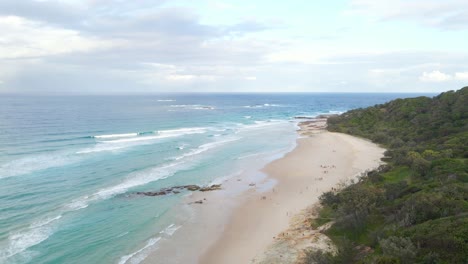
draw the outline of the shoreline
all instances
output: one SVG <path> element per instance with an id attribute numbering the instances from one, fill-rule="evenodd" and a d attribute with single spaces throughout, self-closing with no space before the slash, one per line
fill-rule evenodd
<path id="1" fill-rule="evenodd" d="M 142 258 L 140 263 L 162 263 L 167 264 L 190 263 L 199 263 L 198 259 L 205 252 L 218 240 L 236 208 L 251 199 L 253 195 L 270 190 L 277 184 L 275 180 L 270 178 L 261 170 L 269 163 L 282 158 L 297 147 L 297 122 L 294 122 L 294 128 L 291 132 L 295 135 L 288 147 L 270 152 L 263 152 L 252 155 L 249 159 L 256 160 L 249 165 L 226 176 L 207 183 L 207 185 L 220 184 L 221 190 L 206 192 L 192 192 L 186 195 L 178 207 L 171 209 L 176 218 L 175 225 L 179 228 L 167 239 L 163 238 Z"/>
<path id="2" fill-rule="evenodd" d="M 324 192 L 357 178 L 362 172 L 378 167 L 382 163 L 380 159 L 383 155 L 384 149 L 366 140 L 343 134 L 329 132 L 324 129 L 326 125 L 326 119 L 318 120 L 301 122 L 296 148 L 283 157 L 268 164 L 262 171 L 278 183 L 271 190 L 261 193 L 255 192 L 250 194 L 241 205 L 235 208 L 227 224 L 218 238 L 199 259 L 198 263 L 209 264 L 222 263 L 226 264 L 235 263 L 294 263 L 297 257 L 297 253 L 289 257 L 287 252 L 279 250 L 277 245 L 287 241 L 297 245 L 300 241 L 291 241 L 289 230 L 295 219 L 300 218 L 303 211 L 318 202 L 318 197 Z M 316 241 L 316 247 L 326 247 L 329 242 L 323 237 Z M 310 240 L 307 246 L 314 245 Z"/>
<path id="3" fill-rule="evenodd" d="M 369 141 L 343 134 L 329 132 L 325 130 L 327 118 L 318 118 L 311 120 L 304 120 L 299 123 L 298 137 L 295 142 L 295 147 L 281 157 L 269 162 L 255 174 L 241 173 L 222 182 L 222 190 L 204 193 L 194 192 L 187 196 L 184 205 L 178 209 L 188 216 L 182 227 L 145 258 L 142 263 L 201 263 L 205 264 L 256 263 L 287 263 L 282 255 L 287 255 L 283 248 L 278 249 L 278 244 L 285 245 L 292 241 L 296 248 L 311 246 L 310 239 L 305 242 L 290 238 L 290 229 L 299 222 L 304 221 L 304 210 L 308 210 L 307 217 L 310 217 L 310 206 L 316 204 L 320 195 L 341 183 L 357 177 L 362 171 L 379 166 L 384 150 Z M 324 248 L 330 243 L 325 236 L 318 237 L 318 232 L 313 232 L 313 241 L 318 241 L 317 247 Z M 204 201 L 200 204 L 192 204 L 196 201 Z M 301 234 L 303 239 L 311 236 Z"/>

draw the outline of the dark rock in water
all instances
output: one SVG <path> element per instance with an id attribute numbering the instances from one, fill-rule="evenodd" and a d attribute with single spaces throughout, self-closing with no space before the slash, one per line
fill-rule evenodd
<path id="1" fill-rule="evenodd" d="M 219 190 L 221 189 L 221 185 L 219 184 L 215 184 L 207 187 L 203 187 L 198 190 L 204 192 L 207 191 Z"/>
<path id="2" fill-rule="evenodd" d="M 138 192 L 134 193 L 137 195 L 152 196 L 160 196 L 170 194 L 176 194 L 180 193 L 183 189 L 190 191 L 200 191 L 204 192 L 208 191 L 219 190 L 221 189 L 221 184 L 216 184 L 209 186 L 201 187 L 197 185 L 192 185 L 176 186 L 168 188 L 164 188 L 156 192 Z"/>
<path id="3" fill-rule="evenodd" d="M 137 192 L 138 195 L 153 196 L 158 196 L 165 195 L 168 193 L 164 191 L 160 191 L 158 192 Z"/>
<path id="4" fill-rule="evenodd" d="M 187 185 L 183 187 L 186 187 L 184 188 L 190 191 L 195 191 L 200 189 L 200 187 L 196 185 Z"/>

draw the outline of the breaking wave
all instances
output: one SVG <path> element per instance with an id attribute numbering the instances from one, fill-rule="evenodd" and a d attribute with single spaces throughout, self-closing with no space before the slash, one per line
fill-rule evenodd
<path id="1" fill-rule="evenodd" d="M 64 153 L 49 153 L 47 154 L 40 154 L 26 157 L 15 160 L 10 161 L 4 164 L 0 165 L 0 179 L 5 178 L 22 175 L 28 174 L 37 171 L 43 170 L 54 167 L 64 166 L 75 162 L 79 160 L 79 157 L 74 157 L 68 154 Z"/>
<path id="2" fill-rule="evenodd" d="M 182 109 L 200 110 L 212 110 L 217 109 L 213 106 L 203 105 L 194 104 L 196 105 L 170 105 L 171 108 Z"/>
<path id="3" fill-rule="evenodd" d="M 149 253 L 161 239 L 161 237 L 156 237 L 148 240 L 144 246 L 140 249 L 130 254 L 122 256 L 119 261 L 118 264 L 128 264 L 126 263 L 134 264 L 138 264 L 146 258 Z"/>
<path id="4" fill-rule="evenodd" d="M 114 138 L 130 137 L 134 137 L 139 135 L 139 133 L 127 133 L 123 134 L 115 134 L 105 135 L 101 135 L 93 136 L 93 138 L 103 139 Z"/>
<path id="5" fill-rule="evenodd" d="M 22 253 L 29 248 L 42 242 L 46 240 L 49 236 L 53 234 L 54 230 L 52 223 L 60 219 L 63 215 L 56 215 L 58 216 L 45 218 L 34 222 L 25 230 L 13 233 L 9 235 L 8 240 L 8 246 L 4 250 L 0 251 L 0 263 L 7 263 L 6 260 L 20 253 Z"/>

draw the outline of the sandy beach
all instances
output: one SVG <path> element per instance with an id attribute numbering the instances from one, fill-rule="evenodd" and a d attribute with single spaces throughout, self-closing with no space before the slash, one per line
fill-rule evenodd
<path id="1" fill-rule="evenodd" d="M 293 150 L 282 157 L 266 165 L 262 170 L 262 177 L 242 174 L 224 181 L 222 190 L 203 193 L 195 192 L 188 196 L 185 205 L 177 210 L 190 212 L 191 217 L 183 220 L 184 224 L 170 239 L 160 243 L 157 249 L 145 259 L 143 263 L 163 263 L 167 264 L 186 263 L 218 264 L 261 263 L 293 263 L 301 249 L 309 247 L 327 248 L 330 241 L 318 231 L 304 228 L 303 222 L 311 215 L 310 209 L 317 204 L 318 198 L 322 193 L 356 178 L 362 172 L 379 166 L 384 149 L 366 140 L 343 134 L 326 132 L 326 118 L 321 118 L 311 121 L 304 121 L 300 123 L 299 137 Z M 289 254 L 289 260 L 284 259 Z"/>
<path id="2" fill-rule="evenodd" d="M 280 259 L 284 256 L 268 256 L 268 249 L 272 250 L 273 246 L 289 235 L 290 226 L 293 222 L 294 217 L 300 216 L 301 212 L 318 201 L 320 194 L 355 178 L 361 173 L 379 166 L 384 149 L 366 140 L 343 134 L 327 132 L 323 129 L 326 120 L 319 120 L 314 122 L 302 122 L 299 133 L 303 136 L 297 140 L 297 147 L 284 157 L 269 164 L 263 170 L 271 178 L 275 179 L 277 183 L 274 188 L 266 192 L 260 192 L 251 191 L 246 200 L 239 206 L 234 211 L 218 240 L 199 258 L 199 263 L 207 264 L 252 263 L 272 262 L 276 259 Z M 270 257 L 270 262 L 264 259 Z"/>

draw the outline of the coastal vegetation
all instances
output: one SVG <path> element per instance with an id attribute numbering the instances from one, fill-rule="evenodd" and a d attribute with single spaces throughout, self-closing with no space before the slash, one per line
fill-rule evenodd
<path id="1" fill-rule="evenodd" d="M 328 119 L 328 130 L 366 138 L 384 146 L 387 150 L 383 159 L 386 164 L 375 170 L 364 173 L 358 181 L 338 191 L 328 191 L 320 197 L 321 208 L 318 217 L 313 224 L 317 226 L 333 220 L 333 225 L 325 233 L 336 243 L 337 252 L 307 251 L 305 263 L 465 263 L 468 259 L 468 93 L 468 86 L 457 91 L 446 92 L 432 98 L 426 97 L 399 99 L 383 104 L 363 109 L 356 109 Z"/>

